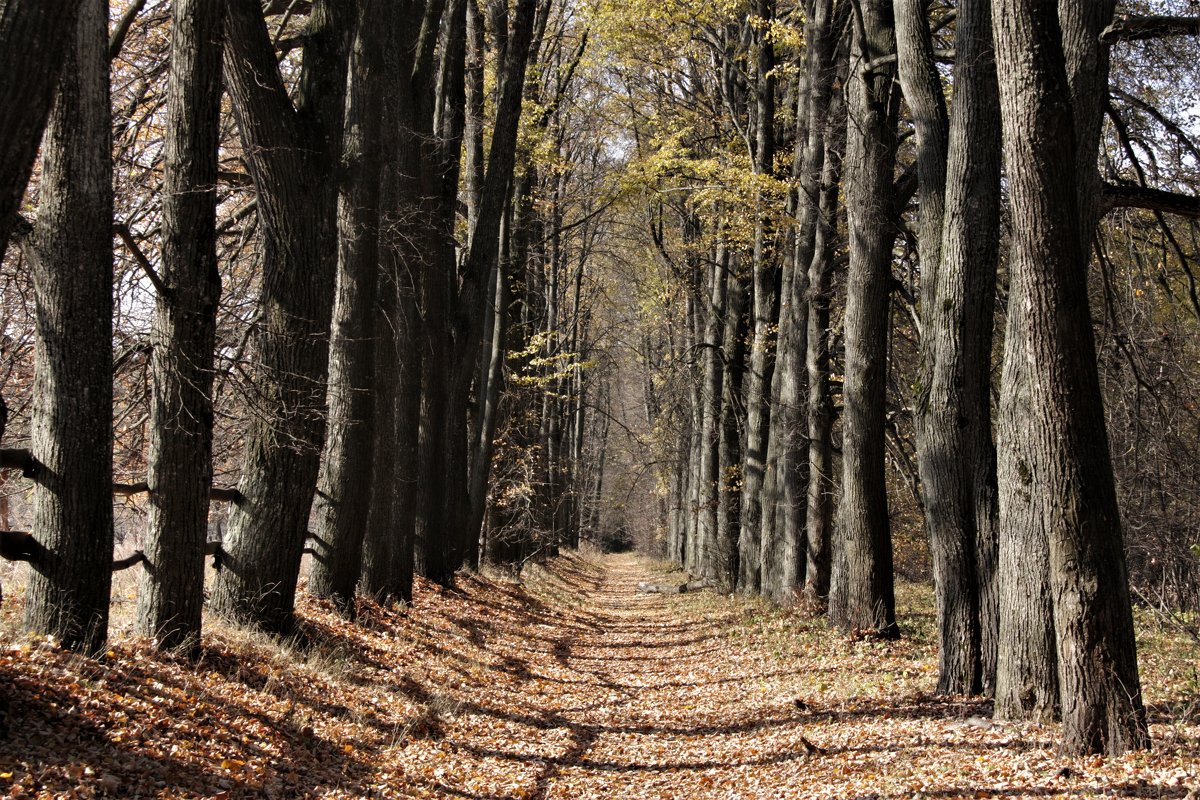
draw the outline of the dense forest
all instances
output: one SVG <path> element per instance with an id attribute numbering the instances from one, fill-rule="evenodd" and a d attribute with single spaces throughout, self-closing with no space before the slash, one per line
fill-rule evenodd
<path id="1" fill-rule="evenodd" d="M 698 584 L 796 609 L 855 640 L 899 638 L 894 575 L 934 581 L 940 695 L 992 697 L 997 720 L 1061 720 L 1064 751 L 1116 755 L 1150 746 L 1134 633 L 1135 606 L 1200 611 L 1200 118 L 1200 16 L 1181 0 L 215 0 L 0 0 L 0 467 L 0 555 L 12 562 L 4 603 L 23 603 L 23 628 L 87 655 L 106 650 L 114 572 L 137 571 L 135 633 L 165 651 L 197 649 L 208 613 L 276 636 L 292 633 L 300 589 L 354 621 L 364 597 L 386 606 L 412 604 L 415 577 L 450 588 L 488 564 L 516 571 L 590 543 L 611 552 L 632 549 L 676 563 Z"/>

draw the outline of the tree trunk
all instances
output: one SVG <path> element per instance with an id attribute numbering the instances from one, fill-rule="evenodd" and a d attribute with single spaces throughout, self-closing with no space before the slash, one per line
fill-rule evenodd
<path id="1" fill-rule="evenodd" d="M 49 554 L 31 567 L 26 599 L 25 628 L 33 633 L 53 635 L 67 648 L 93 653 L 103 647 L 107 633 L 113 538 L 112 494 L 112 186 L 107 37 L 107 2 L 87 0 L 82 6 L 46 131 L 37 223 L 26 251 L 33 277 L 37 308 L 31 448 L 38 464 L 33 502 L 33 535 Z"/>
<path id="2" fill-rule="evenodd" d="M 379 271 L 375 381 L 376 440 L 363 575 L 364 590 L 385 601 L 411 602 L 415 552 L 419 464 L 418 444 L 423 373 L 422 332 L 419 310 L 422 266 L 429 256 L 432 224 L 423 205 L 421 140 L 431 138 L 434 89 L 432 64 L 444 0 L 417 0 L 386 16 L 385 39 L 396 44 L 384 49 L 382 108 L 384 130 L 393 131 L 396 138 L 384 152 L 380 192 Z M 411 26 L 412 17 L 422 13 L 420 26 Z"/>
<path id="3" fill-rule="evenodd" d="M 314 596 L 330 599 L 342 614 L 353 615 L 355 590 L 361 572 L 362 550 L 371 503 L 373 448 L 379 434 L 374 428 L 375 402 L 391 402 L 393 397 L 379 397 L 374 390 L 376 332 L 376 292 L 379 281 L 380 160 L 380 75 L 383 68 L 383 48 L 390 44 L 379 34 L 390 27 L 382 16 L 389 12 L 380 2 L 363 3 L 349 68 L 341 187 L 338 208 L 339 250 L 330 344 L 326 440 L 315 505 L 315 557 L 308 588 Z"/>
<path id="4" fill-rule="evenodd" d="M 73 34 L 84 0 L 5 0 L 0 6 L 0 107 L 9 111 L 0 116 L 0 260 L 4 256 L 15 218 L 27 185 L 46 123 L 54 101 L 63 62 L 74 40 Z"/>
<path id="5" fill-rule="evenodd" d="M 768 218 L 767 201 L 760 190 L 755 199 L 756 222 L 753 251 L 753 338 L 750 351 L 749 378 L 746 395 L 746 418 L 741 517 L 738 546 L 738 588 L 747 594 L 761 591 L 761 534 L 763 513 L 774 513 L 774 509 L 763 509 L 763 492 L 770 422 L 770 402 L 775 350 L 775 330 L 779 319 L 777 283 L 779 278 L 778 256 L 774 246 L 774 231 Z M 765 177 L 774 176 L 776 144 L 774 125 L 775 109 L 775 58 L 772 38 L 766 34 L 774 17 L 774 0 L 755 0 L 754 12 L 760 21 L 756 36 L 757 58 L 755 83 L 756 113 L 756 133 L 754 159 L 754 173 Z"/>
<path id="6" fill-rule="evenodd" d="M 890 213 L 896 142 L 895 129 L 899 100 L 890 66 L 867 72 L 866 64 L 895 50 L 890 3 L 879 0 L 863 0 L 856 12 L 851 59 L 854 68 L 848 85 L 848 129 L 845 168 L 850 254 L 845 322 L 846 351 L 845 361 L 842 495 L 835 534 L 829 613 L 832 622 L 845 631 L 864 630 L 890 637 L 899 634 L 895 623 L 891 536 L 885 477 L 885 396 L 892 247 L 896 229 Z"/>
<path id="7" fill-rule="evenodd" d="M 163 193 L 162 281 L 166 288 L 156 299 L 148 477 L 150 509 L 143 551 L 146 559 L 138 590 L 137 631 L 165 649 L 198 646 L 200 638 L 210 488 L 212 483 L 213 369 L 217 306 L 221 290 L 216 251 L 216 192 L 220 120 L 223 5 L 202 0 L 178 0 L 172 5 L 171 64 L 168 91 Z"/>
<path id="8" fill-rule="evenodd" d="M 1142 703 L 1121 529 L 1103 414 L 1087 291 L 1088 240 L 1083 231 L 1094 219 L 1079 172 L 1085 169 L 1076 135 L 1093 124 L 1085 102 L 1062 103 L 1072 93 L 1057 6 L 1053 0 L 994 0 L 995 41 L 1013 224 L 1009 314 L 1019 335 L 1006 349 L 1005 366 L 1019 362 L 1028 382 L 1027 435 L 1008 445 L 1020 447 L 1000 463 L 1001 526 L 1010 525 L 1006 512 L 1013 497 L 1027 493 L 1036 512 L 1032 534 L 1047 541 L 1063 720 L 1064 749 L 1071 753 L 1119 753 L 1149 745 Z M 1013 408 L 1012 391 L 1006 382 L 1001 401 L 1006 410 Z"/>
<path id="9" fill-rule="evenodd" d="M 807 420 L 809 481 L 807 486 L 805 600 L 812 610 L 827 607 L 831 575 L 833 505 L 835 493 L 832 436 L 834 414 L 830 367 L 830 309 L 832 301 L 832 283 L 838 234 L 839 197 L 846 126 L 845 102 L 838 102 L 817 118 L 824 119 L 822 139 L 823 161 L 817 185 L 811 189 L 803 185 L 801 190 L 818 192 L 817 226 L 809 272 L 808 301 L 809 305 L 806 367 L 808 374 Z M 835 74 L 844 78 L 847 69 L 846 50 L 843 45 L 835 56 Z"/>
<path id="10" fill-rule="evenodd" d="M 720 497 L 717 513 L 717 538 L 718 578 L 724 585 L 735 586 L 739 572 L 738 557 L 742 483 L 744 418 L 739 412 L 743 390 L 746 354 L 745 343 L 748 335 L 747 302 L 748 289 L 746 279 L 729 247 L 721 247 L 721 268 L 728 283 L 722 349 L 726 362 L 722 393 L 719 452 L 720 472 Z"/>
<path id="11" fill-rule="evenodd" d="M 482 529 L 490 480 L 496 433 L 499 421 L 500 394 L 504 380 L 504 365 L 509 297 L 509 264 L 506 246 L 495 271 L 494 317 L 491 340 L 487 349 L 486 368 L 487 376 L 479 399 L 478 428 L 470 478 L 470 514 L 466 532 L 475 538 L 473 567 L 478 567 L 478 539 Z"/>
<path id="12" fill-rule="evenodd" d="M 992 684 L 993 655 L 984 666 L 984 638 L 994 653 L 996 615 L 994 583 L 994 450 L 991 442 L 990 391 L 991 335 L 999 218 L 998 104 L 991 44 L 989 0 L 970 0 L 959 7 L 953 117 L 947 115 L 923 0 L 903 0 L 897 19 L 900 75 L 916 127 L 921 218 L 918 232 L 921 263 L 921 376 L 915 403 L 923 503 L 934 563 L 940 637 L 938 693 L 973 694 Z M 986 638 L 982 625 L 985 618 L 990 621 Z"/>
<path id="13" fill-rule="evenodd" d="M 718 577 L 720 563 L 718 541 L 718 507 L 720 500 L 720 423 L 724 368 L 720 337 L 724 329 L 728 283 L 725 267 L 727 260 L 722 246 L 708 268 L 708 300 L 701 354 L 703 369 L 700 397 L 702 408 L 699 438 L 700 464 L 697 480 L 699 485 L 696 537 L 700 548 L 709 554 L 710 572 L 709 577 Z"/>
<path id="14" fill-rule="evenodd" d="M 226 555 L 213 592 L 213 610 L 271 632 L 286 633 L 292 628 L 294 599 L 324 436 L 324 391 L 328 361 L 328 344 L 337 257 L 335 166 L 341 149 L 348 39 L 354 25 L 351 0 L 317 0 L 312 8 L 296 107 L 283 84 L 260 5 L 252 0 L 230 0 L 227 6 L 225 66 L 233 104 L 258 197 L 258 210 L 264 233 L 260 324 L 256 344 L 255 406 L 247 432 L 239 502 L 234 505 L 223 549 Z"/>
<path id="15" fill-rule="evenodd" d="M 360 589 L 363 594 L 385 604 L 410 599 L 404 597 L 396 567 L 398 550 L 404 546 L 401 528 L 406 518 L 399 513 L 400 498 L 408 488 L 397 482 L 397 453 L 401 434 L 398 415 L 400 387 L 398 383 L 399 361 L 396 345 L 396 289 L 386 234 L 381 234 L 381 262 L 375 316 L 374 380 L 372 385 L 375 395 L 373 429 L 376 435 L 369 475 L 371 487 L 362 554 Z M 386 171 L 384 181 L 391 176 Z M 407 517 L 411 528 L 411 513 Z"/>

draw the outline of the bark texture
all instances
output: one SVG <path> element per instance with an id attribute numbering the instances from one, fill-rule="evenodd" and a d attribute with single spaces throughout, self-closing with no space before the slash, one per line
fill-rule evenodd
<path id="1" fill-rule="evenodd" d="M 0 6 L 0 107 L 9 110 L 0 117 L 0 258 L 4 256 L 15 218 L 36 158 L 40 141 L 54 100 L 63 61 L 73 42 L 73 34 L 84 0 L 5 0 Z"/>
<path id="2" fill-rule="evenodd" d="M 921 373 L 915 401 L 922 497 L 934 564 L 940 640 L 938 693 L 974 694 L 993 684 L 995 636 L 995 456 L 991 438 L 990 391 L 991 338 L 999 221 L 999 111 L 992 50 L 989 0 L 965 0 L 958 9 L 954 103 L 948 115 L 934 56 L 924 0 L 902 0 L 897 7 L 899 71 L 914 121 L 917 143 L 920 219 L 918 230 L 921 271 Z"/>
<path id="3" fill-rule="evenodd" d="M 887 636 L 896 636 L 891 535 L 884 470 L 885 441 L 884 418 L 892 246 L 896 235 L 891 202 L 896 143 L 895 132 L 898 99 L 891 67 L 884 66 L 868 72 L 868 63 L 895 50 L 891 2 L 865 0 L 856 8 L 848 96 L 848 116 L 845 173 L 850 252 L 845 329 L 846 336 L 842 491 L 834 542 L 829 613 L 832 622 L 845 631 L 864 630 Z"/>
<path id="4" fill-rule="evenodd" d="M 153 369 L 148 476 L 150 509 L 144 546 L 145 564 L 138 590 L 137 630 L 164 648 L 189 647 L 199 644 L 210 492 L 212 482 L 213 368 L 217 306 L 221 289 L 216 252 L 216 190 L 220 119 L 223 4 L 202 0 L 177 0 L 172 7 L 171 69 L 168 88 L 165 160 L 164 167 L 161 277 L 166 290 L 157 296 L 153 340 Z"/>
<path id="5" fill-rule="evenodd" d="M 113 542 L 112 489 L 112 184 L 106 1 L 86 0 L 81 9 L 46 132 L 37 222 L 26 251 L 33 276 L 37 307 L 31 449 L 37 461 L 33 506 L 34 536 L 47 553 L 32 566 L 26 598 L 25 627 L 33 633 L 53 635 L 66 647 L 92 653 L 104 646 L 107 630 Z"/>
<path id="6" fill-rule="evenodd" d="M 376 392 L 374 384 L 376 332 L 376 292 L 379 279 L 380 153 L 380 103 L 383 50 L 387 43 L 380 34 L 389 28 L 384 17 L 394 6 L 375 0 L 362 2 L 349 70 L 346 107 L 344 151 L 342 157 L 343 179 L 338 202 L 338 229 L 339 249 L 330 347 L 325 452 L 317 485 L 314 563 L 308 588 L 314 595 L 331 599 L 340 612 L 353 615 L 355 590 L 361 572 L 363 543 L 371 504 L 373 451 L 377 437 L 374 405 L 392 400 Z"/>
<path id="7" fill-rule="evenodd" d="M 1098 48 L 1091 43 L 1077 44 L 1073 37 L 1094 26 L 1076 24 L 1071 15 L 1095 12 L 1065 4 L 1061 28 L 1058 4 L 1050 0 L 994 0 L 995 41 L 1014 230 L 1011 261 L 1010 316 L 1022 335 L 1006 349 L 1005 365 L 1018 362 L 1028 382 L 1027 435 L 1015 443 L 1021 448 L 1004 460 L 1000 477 L 1002 525 L 1010 524 L 1003 512 L 1010 495 L 1027 491 L 1038 509 L 1032 534 L 1047 541 L 1063 720 L 1064 749 L 1073 753 L 1119 753 L 1149 745 L 1142 703 L 1121 530 L 1103 415 L 1087 290 L 1089 225 L 1094 222 L 1094 154 L 1088 159 L 1079 151 L 1091 126 L 1088 82 L 1097 80 Z M 1001 403 L 1012 403 L 1007 385 Z"/>
<path id="8" fill-rule="evenodd" d="M 764 482 L 769 440 L 771 387 L 774 370 L 779 297 L 778 293 L 779 267 L 772 225 L 765 206 L 767 200 L 761 191 L 756 198 L 756 221 L 753 250 L 752 332 L 745 400 L 746 409 L 744 463 L 742 472 L 741 513 L 738 546 L 738 588 L 747 594 L 761 591 L 762 521 L 765 514 L 774 514 L 774 508 L 764 508 Z M 771 38 L 765 35 L 766 26 L 774 17 L 774 0 L 755 0 L 755 16 L 763 22 L 757 35 L 757 59 L 754 89 L 756 126 L 753 159 L 755 174 L 766 177 L 775 173 L 775 55 Z"/>
<path id="9" fill-rule="evenodd" d="M 312 7 L 298 94 L 294 105 L 282 81 L 261 8 L 255 0 L 232 0 L 227 4 L 225 64 L 230 93 L 255 187 L 263 234 L 261 310 L 255 357 L 255 408 L 248 428 L 239 490 L 243 499 L 233 507 L 224 549 L 225 559 L 213 592 L 213 609 L 271 632 L 289 632 L 292 626 L 295 593 L 324 434 L 324 391 L 328 362 L 328 342 L 337 258 L 335 165 L 341 149 L 347 54 L 354 16 L 352 0 L 317 0 Z"/>

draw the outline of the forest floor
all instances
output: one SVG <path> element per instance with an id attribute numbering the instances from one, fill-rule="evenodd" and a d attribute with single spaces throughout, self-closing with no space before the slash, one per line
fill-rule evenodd
<path id="1" fill-rule="evenodd" d="M 1200 793 L 1200 684 L 1195 644 L 1161 626 L 1141 625 L 1142 671 L 1153 722 L 1154 750 L 1114 759 L 1062 757 L 1055 752 L 1056 726 L 991 723 L 981 702 L 931 696 L 937 680 L 929 587 L 900 586 L 902 641 L 849 640 L 797 612 L 704 591 L 670 595 L 637 593 L 639 580 L 666 584 L 682 578 L 636 556 L 568 556 L 526 571 L 523 582 L 465 574 L 454 591 L 419 584 L 415 607 L 403 612 L 362 605 L 358 624 L 343 622 L 324 604 L 302 601 L 300 636 L 283 644 L 213 622 L 198 660 L 153 654 L 143 641 L 117 633 L 111 649 L 98 659 L 83 658 L 12 632 L 20 603 L 6 599 L 0 615 L 0 688 L 7 702 L 6 733 L 0 734 L 0 794 L 11 797 L 292 797 L 603 798 L 1197 797 Z"/>

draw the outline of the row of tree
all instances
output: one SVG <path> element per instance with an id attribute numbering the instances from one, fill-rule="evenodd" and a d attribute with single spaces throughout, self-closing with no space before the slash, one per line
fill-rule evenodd
<path id="1" fill-rule="evenodd" d="M 19 292 L 6 295 L 5 353 L 12 418 L 3 463 L 32 479 L 32 532 L 4 531 L 4 556 L 31 562 L 25 626 L 87 652 L 102 648 L 107 632 L 111 569 L 140 565 L 137 630 L 165 648 L 198 644 L 205 593 L 204 555 L 214 555 L 213 610 L 275 633 L 290 630 L 303 555 L 314 556 L 307 590 L 353 615 L 357 589 L 384 601 L 410 601 L 414 573 L 442 583 L 486 555 L 513 564 L 578 538 L 601 482 L 581 454 L 605 429 L 585 411 L 590 381 L 577 354 L 589 348 L 593 294 L 582 267 L 603 226 L 597 180 L 606 159 L 593 140 L 571 141 L 569 122 L 589 112 L 570 92 L 587 43 L 569 10 L 546 0 L 480 3 L 475 0 L 329 0 L 263 4 L 255 0 L 136 0 L 120 10 L 101 0 L 47 3 L 12 0 L 1 5 L 0 51 L 37 68 L 12 69 L 0 92 L 19 113 L 5 114 L 5 237 L 16 241 L 5 268 Z M 146 511 L 139 551 L 114 563 L 114 492 Z M 237 487 L 215 485 L 214 472 L 232 477 Z M 19 206 L 26 187 L 35 216 Z"/>
<path id="2" fill-rule="evenodd" d="M 679 3 L 660 25 L 661 49 L 626 41 L 640 72 L 623 76 L 634 115 L 649 244 L 673 289 L 674 312 L 657 327 L 671 357 L 658 366 L 657 387 L 673 401 L 647 413 L 663 420 L 666 555 L 701 576 L 782 602 L 801 599 L 847 633 L 896 636 L 889 481 L 918 501 L 931 551 L 940 638 L 938 691 L 947 694 L 994 694 L 998 717 L 1063 720 L 1065 745 L 1072 751 L 1116 753 L 1148 744 L 1137 670 L 1125 545 L 1111 453 L 1128 454 L 1135 433 L 1123 427 L 1111 448 L 1105 421 L 1128 397 L 1123 386 L 1100 386 L 1132 368 L 1145 395 L 1191 408 L 1181 451 L 1195 453 L 1194 404 L 1142 372 L 1146 350 L 1128 339 L 1112 297 L 1137 269 L 1121 265 L 1119 226 L 1139 231 L 1132 253 L 1170 241 L 1155 277 L 1167 295 L 1180 291 L 1183 317 L 1200 311 L 1191 292 L 1194 249 L 1179 241 L 1195 229 L 1194 158 L 1170 153 L 1193 146 L 1185 127 L 1171 122 L 1172 90 L 1150 71 L 1159 42 L 1190 43 L 1198 21 L 1188 16 L 1141 16 L 1112 2 L 867 0 L 757 1 L 733 11 Z M 1180 564 L 1193 584 L 1195 557 L 1183 544 L 1176 559 L 1140 529 L 1153 562 Z M 1179 318 L 1169 297 L 1155 311 L 1167 332 Z M 1111 316 L 1092 324 L 1094 296 Z M 1181 324 L 1194 352 L 1195 317 Z M 1128 55 L 1128 63 L 1109 66 L 1115 47 Z M 1167 568 L 1144 569 L 1143 576 L 1166 578 Z"/>

